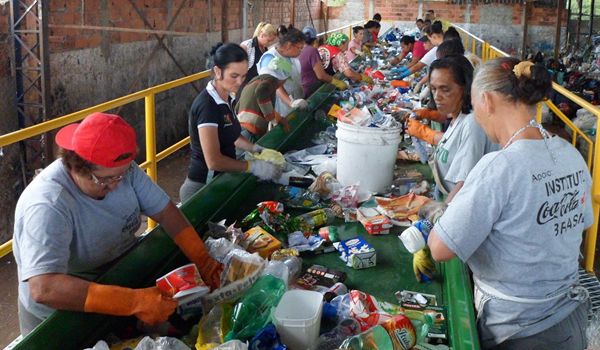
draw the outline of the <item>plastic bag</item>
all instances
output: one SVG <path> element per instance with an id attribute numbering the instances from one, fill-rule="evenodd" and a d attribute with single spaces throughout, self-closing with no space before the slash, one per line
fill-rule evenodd
<path id="1" fill-rule="evenodd" d="M 210 310 L 210 312 L 203 316 L 198 325 L 198 334 L 195 346 L 196 350 L 206 350 L 211 349 L 223 343 L 225 334 L 229 331 L 230 327 L 228 320 L 230 320 L 232 309 L 231 305 L 227 304 L 218 304 Z"/>
<path id="2" fill-rule="evenodd" d="M 587 350 L 600 350 L 600 310 L 594 313 L 588 323 L 588 326 L 586 332 L 587 337 L 588 341 L 588 345 Z"/>
<path id="3" fill-rule="evenodd" d="M 202 297 L 203 310 L 210 310 L 216 304 L 224 301 L 236 299 L 241 295 L 257 281 L 265 265 L 265 260 L 255 253 L 251 254 L 242 249 L 234 249 L 226 255 L 223 262 L 225 266 L 224 270 L 221 275 L 221 287 Z"/>
<path id="4" fill-rule="evenodd" d="M 272 311 L 278 304 L 286 289 L 284 281 L 276 277 L 269 275 L 265 275 L 260 277 L 256 283 L 249 289 L 234 307 L 232 318 L 232 330 L 226 335 L 225 340 L 239 339 L 240 340 L 249 340 L 261 329 L 265 327 L 271 320 L 271 315 Z"/>
<path id="5" fill-rule="evenodd" d="M 161 337 L 154 340 L 149 337 L 144 337 L 137 345 L 134 350 L 192 350 L 178 339 L 170 337 Z"/>
<path id="6" fill-rule="evenodd" d="M 391 319 L 393 315 L 402 313 L 401 307 L 385 302 L 378 301 L 375 297 L 357 290 L 353 290 L 349 292 L 350 298 L 350 308 L 349 313 L 351 317 L 358 321 L 361 327 L 361 331 L 364 331 L 376 325 L 381 324 Z"/>
<path id="7" fill-rule="evenodd" d="M 222 344 L 215 348 L 213 349 L 216 350 L 247 350 L 248 348 L 248 344 L 238 340 L 232 340 Z"/>
<path id="8" fill-rule="evenodd" d="M 100 340 L 91 348 L 87 348 L 83 350 L 110 350 L 110 349 L 108 345 L 105 341 L 101 340 Z"/>

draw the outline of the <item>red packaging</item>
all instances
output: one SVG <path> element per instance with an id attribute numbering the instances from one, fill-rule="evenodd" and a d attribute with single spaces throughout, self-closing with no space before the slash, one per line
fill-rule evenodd
<path id="1" fill-rule="evenodd" d="M 156 280 L 156 286 L 166 295 L 175 298 L 179 298 L 197 292 L 204 292 L 208 293 L 209 289 L 204 283 L 195 264 L 191 263 L 174 270 L 160 278 Z"/>

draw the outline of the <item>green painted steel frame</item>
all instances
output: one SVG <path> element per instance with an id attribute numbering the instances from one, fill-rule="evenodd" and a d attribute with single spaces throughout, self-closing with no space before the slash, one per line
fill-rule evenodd
<path id="1" fill-rule="evenodd" d="M 101 283 L 114 284 L 129 287 L 144 287 L 153 285 L 156 278 L 184 263 L 185 258 L 160 226 L 147 234 L 129 253 L 125 255 L 97 280 Z M 64 311 L 57 311 L 13 348 L 17 350 L 82 349 L 107 335 L 109 331 L 123 322 L 123 318 Z M 479 345 L 474 316 L 471 284 L 464 264 L 457 260 L 442 264 L 444 302 L 447 304 L 450 344 L 453 349 L 479 349 Z M 256 178 L 247 174 L 222 174 L 182 205 L 182 210 L 196 228 L 202 228 L 208 220 L 216 220 L 234 215 L 241 202 L 256 188 Z M 311 116 L 313 111 L 331 96 L 333 89 L 331 84 L 320 88 L 309 100 L 310 106 L 309 110 L 289 117 L 293 131 L 285 134 L 281 128 L 277 127 L 259 141 L 261 145 L 275 149 L 288 149 L 303 136 L 303 132 L 314 120 Z"/>

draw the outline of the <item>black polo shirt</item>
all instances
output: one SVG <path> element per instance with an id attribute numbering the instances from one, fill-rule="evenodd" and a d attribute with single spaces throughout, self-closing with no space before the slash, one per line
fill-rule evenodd
<path id="1" fill-rule="evenodd" d="M 221 154 L 236 159 L 236 151 L 234 142 L 238 139 L 241 133 L 241 127 L 234 110 L 232 107 L 234 100 L 230 97 L 226 103 L 218 94 L 211 81 L 203 91 L 194 99 L 189 114 L 188 126 L 191 139 L 191 149 L 192 153 L 188 176 L 191 180 L 199 182 L 206 183 L 207 177 L 209 170 L 205 160 L 200 141 L 199 134 L 199 128 L 210 127 L 217 128 Z M 215 171 L 215 176 L 219 173 Z"/>

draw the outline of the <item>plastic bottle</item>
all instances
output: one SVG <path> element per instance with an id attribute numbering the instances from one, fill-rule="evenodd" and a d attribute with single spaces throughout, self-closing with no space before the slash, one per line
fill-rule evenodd
<path id="1" fill-rule="evenodd" d="M 338 349 L 341 344 L 349 337 L 358 334 L 360 331 L 360 327 L 357 321 L 351 318 L 343 320 L 335 327 L 330 331 L 319 336 L 317 343 L 316 350 L 331 350 Z"/>
<path id="2" fill-rule="evenodd" d="M 419 156 L 421 163 L 426 164 L 428 160 L 428 153 L 426 147 L 426 143 L 423 141 L 415 137 L 412 137 L 412 142 L 415 149 L 415 150 Z M 416 119 L 416 114 L 412 113 L 411 112 L 410 119 Z"/>
<path id="3" fill-rule="evenodd" d="M 290 220 L 288 225 L 290 232 L 299 231 L 303 232 L 306 236 L 312 234 L 315 229 L 319 227 L 331 224 L 335 218 L 335 214 L 333 210 L 329 208 L 325 208 L 312 211 L 295 217 Z"/>
<path id="4" fill-rule="evenodd" d="M 243 296 L 234 307 L 231 319 L 231 331 L 226 334 L 225 341 L 234 339 L 245 340 L 250 340 L 260 330 L 266 326 L 269 322 L 272 309 L 276 307 L 284 293 L 286 289 L 284 281 L 271 275 L 262 275 L 253 286 L 247 290 Z"/>
<path id="5" fill-rule="evenodd" d="M 394 350 L 407 350 L 413 348 L 416 343 L 416 335 L 415 330 L 410 320 L 405 315 L 395 315 L 389 320 L 382 324 L 371 328 L 364 332 L 352 337 L 346 339 L 340 346 L 341 349 L 366 350 L 393 349 Z"/>

